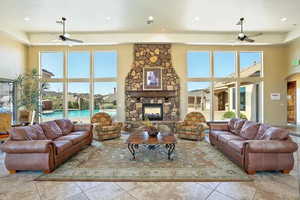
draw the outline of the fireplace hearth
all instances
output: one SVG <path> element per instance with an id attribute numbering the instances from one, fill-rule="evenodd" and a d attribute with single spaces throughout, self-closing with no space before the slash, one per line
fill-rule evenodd
<path id="1" fill-rule="evenodd" d="M 144 103 L 142 109 L 142 114 L 143 120 L 145 120 L 147 119 L 151 121 L 159 121 L 163 120 L 163 104 L 158 104 Z"/>

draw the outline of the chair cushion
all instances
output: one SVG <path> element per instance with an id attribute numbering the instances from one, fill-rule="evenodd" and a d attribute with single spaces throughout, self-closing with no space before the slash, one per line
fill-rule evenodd
<path id="1" fill-rule="evenodd" d="M 82 141 L 82 140 L 86 138 L 86 135 L 80 135 L 70 134 L 68 135 L 59 137 L 55 139 L 55 141 L 66 140 L 71 141 L 73 145 L 78 143 Z"/>
<path id="2" fill-rule="evenodd" d="M 71 133 L 74 127 L 73 123 L 70 120 L 66 119 L 58 119 L 60 120 L 55 120 L 55 121 L 62 131 L 63 135 L 66 135 L 70 133 L 70 131 Z"/>
<path id="3" fill-rule="evenodd" d="M 241 134 L 240 133 L 240 129 L 241 130 L 246 120 L 244 119 L 237 119 L 235 122 L 234 126 L 234 130 L 232 132 L 237 135 Z"/>
<path id="4" fill-rule="evenodd" d="M 187 114 L 184 121 L 185 121 L 186 124 L 189 125 L 197 124 L 203 122 L 205 122 L 206 121 L 204 115 L 202 113 L 198 112 L 191 112 Z"/>
<path id="5" fill-rule="evenodd" d="M 52 140 L 57 138 L 63 135 L 63 134 L 61 130 L 58 125 L 57 125 L 55 121 L 47 121 L 49 122 L 44 122 L 39 125 L 42 127 L 42 128 L 47 138 Z"/>
<path id="6" fill-rule="evenodd" d="M 197 131 L 197 126 L 191 125 L 184 125 L 180 127 L 179 130 L 180 131 Z"/>
<path id="7" fill-rule="evenodd" d="M 282 140 L 287 138 L 289 133 L 290 132 L 286 129 L 273 127 L 271 127 L 267 129 L 264 134 L 262 138 L 264 140 Z"/>
<path id="8" fill-rule="evenodd" d="M 246 144 L 247 140 L 238 140 L 232 139 L 234 140 L 229 140 L 227 144 L 227 145 L 233 149 L 241 154 L 242 154 L 244 145 L 245 142 Z"/>
<path id="9" fill-rule="evenodd" d="M 241 137 L 236 135 L 230 134 L 223 134 L 218 136 L 218 141 L 223 142 L 221 143 L 227 144 L 228 141 L 233 140 L 245 140 Z"/>
<path id="10" fill-rule="evenodd" d="M 263 136 L 266 130 L 271 127 L 272 126 L 270 126 L 266 124 L 261 124 L 258 130 L 258 132 L 255 138 L 257 140 L 259 140 L 263 139 Z"/>
<path id="11" fill-rule="evenodd" d="M 119 129 L 119 127 L 117 126 L 101 126 L 101 130 L 104 131 L 114 131 Z"/>
<path id="12" fill-rule="evenodd" d="M 259 128 L 259 124 L 255 122 L 250 121 L 246 121 L 243 126 L 241 130 L 239 135 L 242 137 L 247 139 L 250 140 L 254 139 L 256 136 Z"/>
<path id="13" fill-rule="evenodd" d="M 111 116 L 106 113 L 102 112 L 98 112 L 100 113 L 96 113 L 93 117 L 92 116 L 91 123 L 98 123 L 103 126 L 107 126 L 111 125 L 112 121 Z"/>
<path id="14" fill-rule="evenodd" d="M 57 154 L 59 154 L 63 152 L 67 149 L 71 147 L 72 146 L 72 142 L 67 140 L 60 140 L 56 141 L 53 141 L 54 144 L 57 150 L 57 152 L 56 150 Z"/>

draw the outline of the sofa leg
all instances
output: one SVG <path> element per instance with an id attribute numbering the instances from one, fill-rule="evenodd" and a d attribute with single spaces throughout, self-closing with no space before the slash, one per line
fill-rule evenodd
<path id="1" fill-rule="evenodd" d="M 15 174 L 16 172 L 16 170 L 9 170 L 9 174 Z"/>
<path id="2" fill-rule="evenodd" d="M 289 174 L 291 170 L 282 170 L 281 172 L 284 174 Z"/>
<path id="3" fill-rule="evenodd" d="M 247 172 L 246 170 L 247 174 L 252 175 L 256 174 L 256 171 L 254 170 L 247 170 Z"/>
<path id="4" fill-rule="evenodd" d="M 51 170 L 44 170 L 43 172 L 44 174 L 48 174 L 51 173 Z"/>

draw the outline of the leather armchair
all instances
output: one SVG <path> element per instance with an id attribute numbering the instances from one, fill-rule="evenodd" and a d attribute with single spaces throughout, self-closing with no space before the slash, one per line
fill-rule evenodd
<path id="1" fill-rule="evenodd" d="M 121 131 L 123 124 L 120 122 L 112 122 L 112 120 L 110 116 L 106 113 L 102 112 L 98 112 L 100 113 L 97 113 L 92 117 L 91 122 L 93 125 L 93 133 L 94 139 L 102 141 L 107 139 L 111 139 L 118 138 L 121 136 Z"/>
<path id="2" fill-rule="evenodd" d="M 185 139 L 198 140 L 202 140 L 204 137 L 204 131 L 209 127 L 206 125 L 206 121 L 205 118 L 202 113 L 198 112 L 192 112 L 188 114 L 187 114 L 184 121 L 176 123 L 176 133 L 177 133 L 179 138 Z"/>

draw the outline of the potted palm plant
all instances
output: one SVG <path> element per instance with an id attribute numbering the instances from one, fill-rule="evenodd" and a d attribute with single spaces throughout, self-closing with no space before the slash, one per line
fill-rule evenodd
<path id="1" fill-rule="evenodd" d="M 44 90 L 47 89 L 47 83 L 44 81 L 36 68 L 35 68 L 30 71 L 30 72 L 20 75 L 19 76 L 16 81 L 17 89 L 17 107 L 20 112 L 19 121 L 22 122 L 33 122 L 33 120 L 37 120 L 41 112 L 41 96 Z M 26 115 L 28 119 L 26 121 Z"/>

